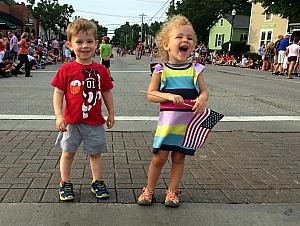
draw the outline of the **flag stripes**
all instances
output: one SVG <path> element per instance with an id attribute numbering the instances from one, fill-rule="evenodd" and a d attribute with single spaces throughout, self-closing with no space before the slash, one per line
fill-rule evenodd
<path id="1" fill-rule="evenodd" d="M 204 113 L 195 115 L 189 123 L 186 130 L 185 137 L 183 142 L 183 146 L 189 148 L 198 148 L 202 147 L 209 133 L 215 124 L 223 118 L 225 116 L 222 114 L 220 114 L 212 110 L 205 108 Z"/>
<path id="2" fill-rule="evenodd" d="M 202 143 L 201 140 L 199 140 L 205 133 L 205 128 L 201 129 L 201 123 L 209 116 L 209 112 L 210 110 L 205 108 L 204 112 L 201 114 L 199 114 L 195 115 L 188 125 L 183 145 L 184 147 L 193 148 L 197 147 L 198 140 L 200 143 Z"/>

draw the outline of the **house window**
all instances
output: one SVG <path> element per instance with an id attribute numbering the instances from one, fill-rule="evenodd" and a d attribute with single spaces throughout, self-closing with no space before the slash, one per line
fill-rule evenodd
<path id="1" fill-rule="evenodd" d="M 260 46 L 263 44 L 269 44 L 267 43 L 271 42 L 272 38 L 272 30 L 267 30 L 269 31 L 262 31 L 261 34 L 260 42 Z"/>
<path id="2" fill-rule="evenodd" d="M 220 21 L 220 27 L 223 27 L 224 20 L 222 18 Z"/>
<path id="3" fill-rule="evenodd" d="M 270 13 L 265 13 L 265 20 L 267 21 L 271 21 L 272 19 L 272 14 Z"/>
<path id="4" fill-rule="evenodd" d="M 240 37 L 240 41 L 243 42 L 247 42 L 248 36 L 248 34 L 246 33 L 242 33 Z"/>
<path id="5" fill-rule="evenodd" d="M 221 47 L 224 42 L 224 34 L 216 34 L 215 47 Z"/>

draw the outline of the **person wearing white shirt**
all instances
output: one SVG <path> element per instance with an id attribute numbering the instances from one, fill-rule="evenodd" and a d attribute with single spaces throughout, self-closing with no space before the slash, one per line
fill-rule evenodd
<path id="1" fill-rule="evenodd" d="M 243 54 L 242 59 L 239 66 L 242 67 L 247 67 L 248 65 L 249 60 L 248 60 Z"/>
<path id="2" fill-rule="evenodd" d="M 298 62 L 299 62 L 300 50 L 300 46 L 297 44 L 299 40 L 298 38 L 295 38 L 293 44 L 289 45 L 287 48 L 286 52 L 288 59 L 289 64 L 288 73 L 288 79 L 292 79 L 292 73 L 294 70 L 297 61 Z"/>

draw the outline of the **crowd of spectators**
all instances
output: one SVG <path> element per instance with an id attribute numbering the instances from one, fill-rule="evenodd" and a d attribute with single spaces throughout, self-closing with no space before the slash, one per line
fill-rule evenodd
<path id="1" fill-rule="evenodd" d="M 0 32 L 0 76 L 5 77 L 13 75 L 17 76 L 24 73 L 26 77 L 31 77 L 28 71 L 27 66 L 29 61 L 30 70 L 40 69 L 45 68 L 46 65 L 51 64 L 63 63 L 72 61 L 74 59 L 74 55 L 67 45 L 67 41 L 59 42 L 56 38 L 52 38 L 48 41 L 44 41 L 39 37 L 35 37 L 37 38 L 26 36 L 24 41 L 22 41 L 22 37 L 27 34 L 25 31 L 20 37 L 18 34 L 11 31 L 8 31 L 6 35 L 5 35 Z M 19 67 L 22 67 L 25 61 L 25 70 L 19 70 Z"/>
<path id="2" fill-rule="evenodd" d="M 273 42 L 269 42 L 266 44 L 262 44 L 259 48 L 257 54 L 231 54 L 227 52 L 210 51 L 202 44 L 196 46 L 195 51 L 191 54 L 190 61 L 193 62 L 197 62 L 202 64 L 209 63 L 214 64 L 212 65 L 227 66 L 254 69 L 272 72 L 273 75 L 278 75 L 287 76 L 290 80 L 294 76 L 300 77 L 300 65 L 299 61 L 300 55 L 300 43 L 299 38 L 290 39 L 290 35 L 286 34 L 285 36 L 279 35 L 275 43 Z"/>

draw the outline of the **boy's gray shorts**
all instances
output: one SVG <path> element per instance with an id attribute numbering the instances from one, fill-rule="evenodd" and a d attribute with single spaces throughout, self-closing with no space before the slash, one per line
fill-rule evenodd
<path id="1" fill-rule="evenodd" d="M 92 155 L 104 153 L 108 152 L 107 148 L 105 130 L 103 125 L 96 125 L 98 126 L 84 124 L 82 123 L 75 124 L 67 124 L 67 132 L 59 132 L 58 136 L 56 140 L 55 145 L 60 145 L 63 151 L 75 153 L 80 145 L 82 140 L 84 141 L 83 146 L 83 150 L 85 154 Z"/>

